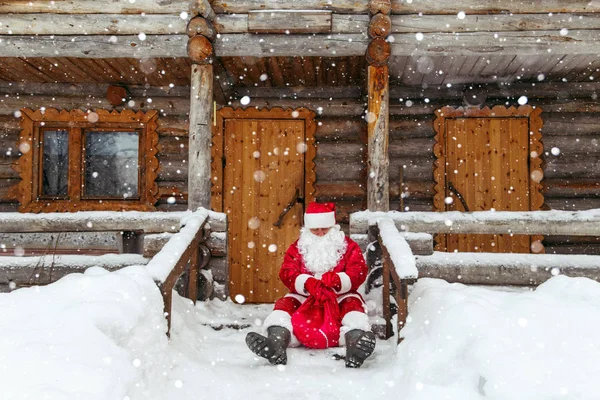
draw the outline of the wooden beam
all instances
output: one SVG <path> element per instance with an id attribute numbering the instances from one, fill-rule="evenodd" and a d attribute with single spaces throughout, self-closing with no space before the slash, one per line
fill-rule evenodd
<path id="1" fill-rule="evenodd" d="M 422 14 L 396 15 L 392 16 L 392 33 L 416 33 L 449 32 L 453 33 L 486 31 L 491 32 L 520 31 L 554 31 L 559 33 L 562 29 L 574 30 L 587 29 L 600 29 L 600 14 L 558 14 L 554 16 L 539 13 L 527 14 L 505 14 L 495 13 L 485 15 L 471 15 L 467 14 L 465 18 L 460 19 L 455 15 L 426 15 Z"/>
<path id="2" fill-rule="evenodd" d="M 492 32 L 452 33 L 427 33 L 419 35 L 411 34 L 395 34 L 391 46 L 392 56 L 437 55 L 443 54 L 462 55 L 525 55 L 529 56 L 555 54 L 585 54 L 596 55 L 598 51 L 597 39 L 600 34 L 598 30 L 572 30 L 563 35 L 556 31 L 546 31 L 506 32 L 499 34 Z"/>
<path id="3" fill-rule="evenodd" d="M 0 13 L 42 13 L 65 14 L 144 14 L 178 14 L 189 10 L 189 0 L 180 0 L 158 1 L 154 0 L 116 1 L 103 2 L 95 0 L 59 1 L 47 0 L 33 0 L 29 1 L 15 0 L 8 0 L 0 2 Z"/>
<path id="4" fill-rule="evenodd" d="M 105 96 L 108 88 L 111 84 L 93 83 L 46 83 L 24 82 L 0 82 L 0 94 L 21 95 L 46 95 L 51 96 L 59 93 L 62 95 L 82 95 Z M 127 88 L 133 97 L 156 97 L 171 96 L 176 97 L 189 96 L 190 91 L 189 86 L 176 86 L 172 87 L 166 86 L 153 86 L 147 87 L 143 85 L 127 85 Z"/>
<path id="5" fill-rule="evenodd" d="M 600 29 L 600 15 L 591 13 L 583 14 L 558 14 L 553 17 L 537 13 L 533 14 L 497 14 L 470 16 L 460 20 L 454 15 L 424 15 L 416 14 L 391 16 L 392 28 L 390 33 L 394 34 L 403 33 L 417 33 L 450 32 L 448 33 L 485 31 L 492 32 L 519 31 L 555 31 L 559 33 L 561 29 L 576 30 Z M 332 14 L 331 33 L 361 33 L 367 31 L 369 24 L 369 16 L 365 14 Z M 218 33 L 248 33 L 248 14 L 218 14 L 215 19 L 215 26 Z"/>
<path id="6" fill-rule="evenodd" d="M 322 116 L 325 117 L 358 116 L 364 114 L 365 108 L 365 104 L 357 99 L 339 99 L 329 100 L 287 99 L 262 99 L 252 99 L 249 105 L 250 107 L 255 107 L 259 109 L 267 107 L 297 108 L 304 107 L 316 112 L 317 118 Z M 244 105 L 237 101 L 233 101 L 231 106 L 235 108 L 246 108 L 248 105 Z M 0 97 L 0 102 L 3 100 Z"/>
<path id="7" fill-rule="evenodd" d="M 235 92 L 238 97 L 248 96 L 251 98 L 275 98 L 306 99 L 352 98 L 360 98 L 363 90 L 358 86 L 325 86 L 313 87 L 299 86 L 297 87 L 241 87 L 235 88 Z"/>
<path id="8" fill-rule="evenodd" d="M 123 107 L 114 108 L 104 96 L 50 96 L 18 96 L 0 97 L 0 115 L 9 115 L 24 107 L 37 108 L 44 107 L 48 108 L 83 109 L 96 109 L 100 108 L 121 110 Z M 153 98 L 151 103 L 147 103 L 146 98 L 132 98 L 135 103 L 133 106 L 127 106 L 128 109 L 139 110 L 147 110 L 156 109 L 168 114 L 186 114 L 189 110 L 189 98 L 169 97 L 157 97 Z"/>
<path id="9" fill-rule="evenodd" d="M 466 284 L 501 285 L 514 285 L 533 286 L 538 285 L 558 274 L 574 277 L 586 277 L 600 282 L 600 256 L 584 255 L 569 255 L 529 254 L 506 254 L 490 256 L 480 253 L 450 253 L 435 252 L 431 256 L 415 256 L 420 278 L 427 277 L 442 279 L 452 283 L 457 282 Z"/>
<path id="10" fill-rule="evenodd" d="M 532 2 L 528 0 L 514 0 L 510 2 L 499 0 L 490 0 L 483 2 L 476 0 L 456 0 L 448 4 L 440 2 L 425 2 L 421 1 L 409 2 L 401 0 L 391 0 L 391 14 L 417 14 L 421 12 L 425 14 L 456 14 L 461 11 L 468 10 L 469 14 L 512 13 L 537 13 L 544 14 L 551 13 L 586 12 L 595 12 L 600 11 L 600 4 L 597 0 L 587 1 L 580 0 L 567 3 L 561 0 L 548 0 L 541 2 Z M 361 13 L 366 14 L 368 10 L 368 1 L 344 0 L 329 1 L 317 0 L 282 0 L 278 1 L 250 0 L 240 1 L 214 0 L 211 5 L 217 13 L 247 13 L 251 10 L 285 9 L 289 10 L 294 9 L 329 10 L 340 13 Z"/>
<path id="11" fill-rule="evenodd" d="M 390 216 L 399 229 L 415 232 L 438 233 L 506 234 L 551 235 L 594 236 L 599 235 L 600 215 L 600 210 L 589 210 L 587 211 L 541 211 L 519 212 L 498 212 L 484 211 L 467 213 L 453 212 L 441 212 L 381 213 L 381 216 Z M 377 218 L 376 213 L 366 215 L 356 214 L 351 215 L 351 234 L 368 232 L 368 218 Z"/>
<path id="12" fill-rule="evenodd" d="M 388 149 L 389 141 L 389 98 L 388 83 L 389 79 L 387 66 L 370 66 L 368 68 L 368 106 L 366 118 L 367 120 L 368 140 L 367 185 L 367 208 L 372 211 L 389 211 L 389 153 Z"/>
<path id="13" fill-rule="evenodd" d="M 79 36 L 4 36 L 0 37 L 0 45 L 3 57 L 64 57 L 87 58 L 143 58 L 166 57 L 187 57 L 186 48 L 189 36 L 184 35 L 146 35 L 143 41 L 138 35 L 132 36 L 117 36 L 101 35 Z"/>
<path id="14" fill-rule="evenodd" d="M 332 16 L 331 11 L 325 10 L 255 10 L 248 12 L 248 19 L 247 28 L 248 32 L 257 33 L 330 33 L 332 25 Z"/>
<path id="15" fill-rule="evenodd" d="M 352 34 L 336 35 L 326 34 L 304 35 L 299 34 L 291 35 L 261 34 L 248 34 L 223 34 L 214 42 L 215 54 L 220 57 L 229 56 L 253 56 L 257 57 L 306 56 L 341 57 L 359 55 L 364 55 L 368 42 L 367 34 Z"/>
<path id="16" fill-rule="evenodd" d="M 189 146 L 188 166 L 189 170 L 188 177 L 188 206 L 189 210 L 196 210 L 199 206 L 210 210 L 211 198 L 211 151 L 213 116 L 213 67 L 209 64 L 196 64 L 192 65 L 191 80 Z"/>
<path id="17" fill-rule="evenodd" d="M 420 40 L 413 34 L 393 34 L 394 40 L 391 44 L 391 56 L 444 55 L 524 55 L 528 56 L 554 54 L 598 54 L 596 38 L 600 36 L 600 30 L 571 30 L 564 36 L 556 31 L 505 32 L 501 34 L 491 32 L 451 33 L 425 33 Z M 283 56 L 311 56 L 336 57 L 363 55 L 368 45 L 368 37 L 364 34 L 326 34 L 304 35 L 242 34 L 222 34 L 214 43 L 216 56 L 255 56 L 260 57 Z"/>
<path id="18" fill-rule="evenodd" d="M 182 19 L 180 15 L 166 14 L 133 15 L 105 14 L 73 15 L 65 14 L 10 14 L 2 16 L 2 24 L 0 28 L 0 35 L 127 35 L 138 35 L 141 31 L 147 35 L 158 34 L 186 34 L 187 17 Z"/>

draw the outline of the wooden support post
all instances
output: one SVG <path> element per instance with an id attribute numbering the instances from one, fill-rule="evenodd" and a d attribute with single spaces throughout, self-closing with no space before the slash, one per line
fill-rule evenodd
<path id="1" fill-rule="evenodd" d="M 371 39 L 366 54 L 368 64 L 368 104 L 366 117 L 368 134 L 367 142 L 368 148 L 367 173 L 367 208 L 371 211 L 389 211 L 389 205 L 389 78 L 389 73 L 387 63 L 391 52 L 389 44 L 384 38 L 391 33 L 391 20 L 389 16 L 391 5 L 390 0 L 369 0 L 369 8 L 372 14 L 368 32 Z"/>
<path id="2" fill-rule="evenodd" d="M 367 191 L 367 208 L 371 211 L 389 211 L 389 155 L 388 151 L 389 139 L 389 115 L 388 66 L 375 66 L 369 65 L 368 70 L 368 108 L 367 112 L 368 142 Z"/>
<path id="3" fill-rule="evenodd" d="M 214 30 L 209 20 L 215 15 L 210 15 L 211 8 L 206 0 L 195 0 L 192 5 L 191 10 L 200 14 L 206 18 L 196 17 L 191 20 L 188 26 L 189 39 L 187 47 L 188 57 L 192 60 L 190 94 L 189 156 L 188 161 L 188 209 L 195 210 L 199 207 L 210 209 L 211 201 L 211 149 L 213 114 L 214 110 L 213 101 L 213 81 L 214 77 L 213 66 L 210 61 L 213 51 L 211 40 L 214 36 Z"/>
<path id="4" fill-rule="evenodd" d="M 188 209 L 195 210 L 199 207 L 210 209 L 211 199 L 211 148 L 212 134 L 213 108 L 213 68 L 211 64 L 193 64 L 191 72 L 190 115 L 189 138 Z"/>

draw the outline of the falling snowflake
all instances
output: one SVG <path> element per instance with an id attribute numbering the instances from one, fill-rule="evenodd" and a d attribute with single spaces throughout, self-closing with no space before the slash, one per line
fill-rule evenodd
<path id="1" fill-rule="evenodd" d="M 240 101 L 241 104 L 244 105 L 244 106 L 249 104 L 251 100 L 249 96 L 243 96 Z"/>
<path id="2" fill-rule="evenodd" d="M 234 297 L 235 301 L 239 304 L 241 304 L 245 303 L 245 298 L 242 294 L 238 294 Z"/>

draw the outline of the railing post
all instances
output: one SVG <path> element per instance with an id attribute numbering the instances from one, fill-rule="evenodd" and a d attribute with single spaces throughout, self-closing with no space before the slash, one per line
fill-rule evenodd
<path id="1" fill-rule="evenodd" d="M 391 322 L 392 314 L 391 310 L 390 293 L 390 275 L 391 261 L 388 253 L 387 255 L 387 250 L 383 244 L 382 240 L 380 235 L 378 233 L 378 239 L 380 246 L 382 250 L 382 277 L 383 283 L 382 290 L 383 310 L 383 314 L 385 321 L 385 338 L 387 339 L 394 335 L 392 324 Z"/>

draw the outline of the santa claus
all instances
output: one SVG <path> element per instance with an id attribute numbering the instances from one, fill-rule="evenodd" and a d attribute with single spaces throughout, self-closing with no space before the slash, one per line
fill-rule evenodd
<path id="1" fill-rule="evenodd" d="M 266 336 L 251 331 L 246 337 L 247 346 L 257 355 L 265 358 L 272 364 L 287 364 L 286 347 L 303 345 L 312 348 L 324 348 L 346 345 L 346 367 L 357 368 L 372 354 L 375 346 L 375 337 L 371 329 L 364 302 L 357 289 L 365 281 L 368 270 L 362 253 L 357 243 L 348 238 L 335 222 L 335 204 L 311 202 L 307 207 L 299 239 L 290 246 L 286 253 L 279 274 L 281 280 L 290 291 L 290 293 L 276 301 L 273 312 L 265 319 L 263 326 L 267 332 Z"/>

